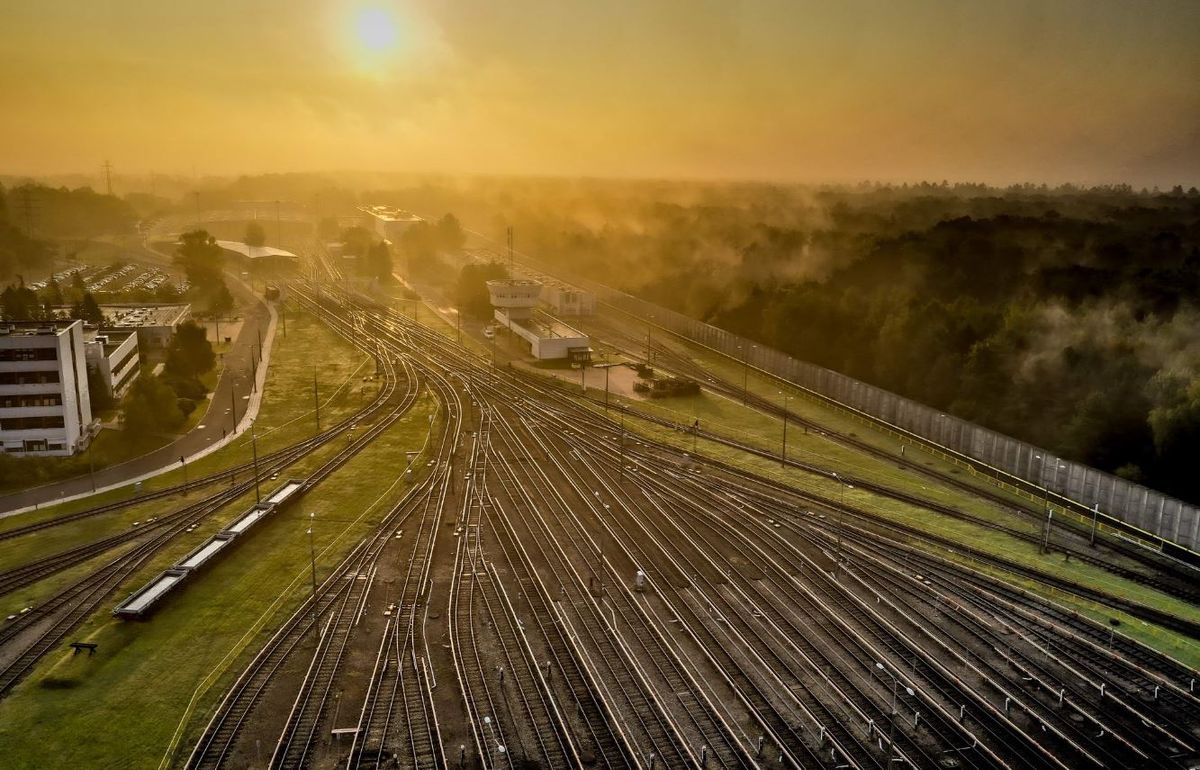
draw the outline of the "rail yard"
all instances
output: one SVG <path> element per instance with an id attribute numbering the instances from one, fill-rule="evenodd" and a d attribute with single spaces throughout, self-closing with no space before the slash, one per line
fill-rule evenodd
<path id="1" fill-rule="evenodd" d="M 358 480 L 361 484 L 404 482 L 403 492 L 335 565 L 317 569 L 283 621 L 252 636 L 233 669 L 183 723 L 164 753 L 162 768 L 531 768 L 535 767 L 1060 768 L 1196 767 L 1200 760 L 1200 697 L 1194 669 L 1045 595 L 1050 591 L 1102 604 L 1195 641 L 1200 628 L 1187 618 L 877 516 L 858 506 L 654 439 L 637 427 L 668 424 L 627 404 L 585 398 L 557 381 L 504 365 L 454 341 L 454 336 L 330 281 L 298 280 L 288 285 L 288 303 L 320 320 L 375 361 L 381 387 L 356 413 L 285 449 L 157 493 L 164 511 L 145 525 L 0 571 L 0 595 L 61 573 L 79 574 L 49 598 L 0 626 L 0 695 L 19 698 L 88 618 L 112 613 L 124 600 L 133 634 L 160 621 L 155 609 L 191 592 L 218 594 L 226 588 L 198 567 L 233 537 L 225 562 L 256 558 L 254 518 L 272 512 L 274 495 L 250 509 L 244 527 L 220 531 L 204 544 L 188 535 L 219 511 L 284 472 L 300 505 L 426 396 L 436 403 L 423 445 L 387 478 Z M 1086 530 L 1064 522 L 1052 532 L 1055 550 L 1183 602 L 1197 601 L 1194 570 L 1112 536 L 1091 548 Z M 780 463 L 920 507 L 933 515 L 983 521 L 965 511 L 833 468 L 784 455 Z M 768 414 L 804 421 L 660 345 L 656 363 Z M 120 501 L 8 529 L 4 539 L 31 538 L 130 505 Z M 684 431 L 752 457 L 776 455 L 697 423 Z M 989 501 L 1010 511 L 1012 525 L 982 522 L 1028 541 L 1022 522 L 1040 513 L 993 494 Z M 146 584 L 145 567 L 169 545 L 195 548 L 154 583 Z M 988 492 L 891 455 L 885 460 L 987 501 Z M 831 439 L 878 457 L 882 450 L 826 428 Z M 615 325 L 601 334 L 617 346 L 635 344 Z M 320 452 L 320 462 L 300 479 L 290 468 Z M 200 496 L 180 507 L 170 497 L 185 490 Z"/>

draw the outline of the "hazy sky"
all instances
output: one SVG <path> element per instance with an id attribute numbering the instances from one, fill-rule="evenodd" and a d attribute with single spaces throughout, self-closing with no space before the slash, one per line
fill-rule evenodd
<path id="1" fill-rule="evenodd" d="M 119 171 L 226 173 L 336 169 L 684 177 L 742 177 L 823 181 L 950 179 L 1200 184 L 1200 3 L 1196 0 L 829 0 L 539 0 L 38 0 L 6 3 L 0 13 L 0 173 L 92 172 L 108 157 Z"/>

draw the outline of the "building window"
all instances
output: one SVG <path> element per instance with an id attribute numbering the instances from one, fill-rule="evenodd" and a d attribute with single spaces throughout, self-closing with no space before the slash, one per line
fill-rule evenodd
<path id="1" fill-rule="evenodd" d="M 52 384 L 60 382 L 59 371 L 40 371 L 18 372 L 8 371 L 0 373 L 0 385 Z"/>
<path id="2" fill-rule="evenodd" d="M 16 348 L 0 349 L 0 361 L 26 361 L 49 360 L 57 360 L 57 348 L 40 347 L 38 348 Z"/>
<path id="3" fill-rule="evenodd" d="M 49 406 L 62 406 L 62 395 L 57 393 L 51 394 L 15 395 L 0 396 L 0 408 L 42 407 Z"/>
<path id="4" fill-rule="evenodd" d="M 17 417 L 0 420 L 0 430 L 7 431 L 63 428 L 65 424 L 63 416 Z"/>

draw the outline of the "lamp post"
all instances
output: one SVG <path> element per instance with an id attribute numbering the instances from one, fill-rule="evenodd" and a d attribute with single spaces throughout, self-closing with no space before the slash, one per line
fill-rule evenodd
<path id="1" fill-rule="evenodd" d="M 780 393 L 783 395 L 783 428 L 782 443 L 780 463 L 782 468 L 786 466 L 787 432 L 788 410 L 788 403 L 790 399 L 790 395 Z"/>
<path id="2" fill-rule="evenodd" d="M 748 377 L 749 355 L 742 357 L 743 367 L 743 406 L 748 405 Z M 752 352 L 757 346 L 752 344 L 750 348 Z M 738 348 L 741 352 L 742 348 L 739 344 Z"/>
<path id="3" fill-rule="evenodd" d="M 256 503 L 261 502 L 259 482 L 259 474 L 257 460 L 256 435 L 255 430 L 255 421 L 251 421 L 252 445 L 253 468 L 256 499 Z"/>
<path id="4" fill-rule="evenodd" d="M 849 485 L 837 472 L 833 472 L 833 476 L 838 482 L 840 487 L 839 506 L 836 517 L 836 563 L 840 565 L 841 561 L 842 535 L 842 520 L 845 504 L 845 495 L 846 489 Z"/>
<path id="5" fill-rule="evenodd" d="M 315 563 L 315 549 L 313 541 L 313 526 L 315 519 L 315 513 L 310 512 L 310 525 L 307 530 L 310 548 L 310 557 L 312 584 L 312 594 L 313 614 L 314 624 L 316 623 L 317 615 L 317 601 L 316 597 L 317 591 L 317 583 Z"/>
<path id="6" fill-rule="evenodd" d="M 891 710 L 889 716 L 889 764 L 895 757 L 894 735 L 895 727 L 895 719 L 897 715 L 897 700 L 898 678 L 889 671 L 887 669 L 882 662 L 876 662 L 876 668 L 889 676 L 893 681 Z M 912 688 L 906 687 L 905 692 L 911 696 L 916 695 Z"/>
<path id="7" fill-rule="evenodd" d="M 319 434 L 321 430 L 320 425 L 320 412 L 319 391 L 316 372 L 314 367 L 313 378 L 313 384 L 314 402 L 316 421 L 316 432 Z"/>
<path id="8" fill-rule="evenodd" d="M 232 427 L 231 432 L 236 434 L 238 422 L 237 411 L 236 388 L 236 376 L 230 380 L 231 415 L 232 419 Z"/>

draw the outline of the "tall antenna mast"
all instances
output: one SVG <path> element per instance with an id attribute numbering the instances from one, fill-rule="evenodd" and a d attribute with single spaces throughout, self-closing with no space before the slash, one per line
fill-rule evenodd
<path id="1" fill-rule="evenodd" d="M 107 195 L 111 197 L 113 193 L 112 191 L 111 172 L 112 166 L 110 162 L 106 159 L 103 164 L 102 167 L 105 173 Z"/>

